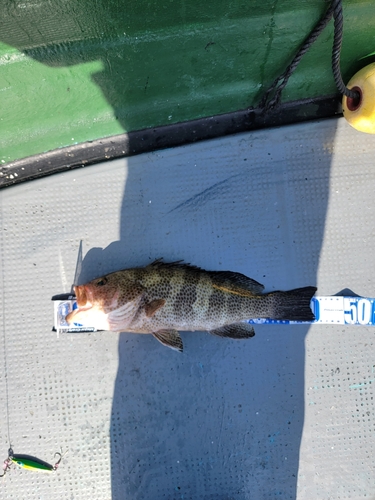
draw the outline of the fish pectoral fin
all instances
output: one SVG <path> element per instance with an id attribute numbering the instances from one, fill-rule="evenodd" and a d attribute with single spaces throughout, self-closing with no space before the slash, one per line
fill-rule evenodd
<path id="1" fill-rule="evenodd" d="M 250 325 L 246 323 L 233 323 L 235 324 L 226 325 L 222 327 L 208 331 L 212 334 L 221 337 L 226 337 L 236 339 L 245 339 L 253 337 L 255 334 L 254 328 Z"/>
<path id="2" fill-rule="evenodd" d="M 165 305 L 166 301 L 165 299 L 155 299 L 145 305 L 145 310 L 147 318 L 148 317 L 152 317 L 157 311 L 159 309 Z"/>
<path id="3" fill-rule="evenodd" d="M 154 333 L 153 332 L 153 336 L 160 342 L 164 345 L 180 352 L 184 351 L 183 350 L 183 343 L 178 331 L 171 329 L 166 329 L 164 330 L 160 330 Z"/>

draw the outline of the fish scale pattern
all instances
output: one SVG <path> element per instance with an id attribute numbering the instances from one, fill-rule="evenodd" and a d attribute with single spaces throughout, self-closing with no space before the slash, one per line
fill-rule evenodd
<path id="1" fill-rule="evenodd" d="M 98 328 L 98 315 L 102 314 L 108 325 L 104 329 L 115 331 L 124 331 L 140 333 L 155 333 L 168 328 L 176 330 L 214 330 L 226 326 L 220 335 L 238 338 L 237 328 L 244 334 L 245 326 L 235 326 L 246 319 L 259 318 L 310 320 L 314 318 L 310 308 L 310 300 L 317 288 L 308 287 L 287 292 L 275 292 L 268 294 L 258 294 L 262 286 L 243 275 L 233 272 L 220 272 L 208 271 L 180 263 L 166 263 L 158 261 L 144 268 L 128 269 L 112 273 L 75 288 L 79 308 L 70 313 L 67 317 L 69 324 L 74 322 Z"/>

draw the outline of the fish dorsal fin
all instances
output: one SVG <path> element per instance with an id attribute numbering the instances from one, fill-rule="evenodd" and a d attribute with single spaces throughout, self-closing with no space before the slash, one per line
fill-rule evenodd
<path id="1" fill-rule="evenodd" d="M 154 333 L 153 332 L 153 336 L 160 342 L 164 345 L 180 352 L 184 351 L 183 350 L 183 343 L 181 338 L 177 330 L 169 329 L 163 329 L 165 330 L 160 330 Z"/>
<path id="2" fill-rule="evenodd" d="M 240 273 L 228 271 L 208 272 L 213 282 L 213 287 L 225 292 L 232 293 L 237 295 L 250 297 L 261 294 L 263 292 L 264 286 L 258 282 Z"/>
<path id="3" fill-rule="evenodd" d="M 191 265 L 182 261 L 177 261 L 169 263 L 164 262 L 162 259 L 158 259 L 149 265 L 155 268 L 184 269 L 196 273 L 203 273 L 209 275 L 213 282 L 213 287 L 223 291 L 243 296 L 253 297 L 254 295 L 258 295 L 263 292 L 264 286 L 258 282 L 240 273 L 229 271 L 206 271 L 199 267 Z"/>
<path id="4" fill-rule="evenodd" d="M 182 260 L 171 262 L 164 262 L 162 258 L 159 258 L 152 262 L 152 263 L 148 265 L 158 269 L 163 268 L 168 269 L 166 268 L 173 269 L 184 269 L 204 272 L 201 267 L 190 265 L 192 264 L 186 263 Z"/>

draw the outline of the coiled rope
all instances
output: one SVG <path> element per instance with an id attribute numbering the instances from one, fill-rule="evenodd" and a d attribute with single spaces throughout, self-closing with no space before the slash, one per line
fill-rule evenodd
<path id="1" fill-rule="evenodd" d="M 290 64 L 287 68 L 272 84 L 267 90 L 259 104 L 259 108 L 261 108 L 264 113 L 274 109 L 280 104 L 281 94 L 287 83 L 290 77 L 297 67 L 303 57 L 319 36 L 332 18 L 334 18 L 334 38 L 332 52 L 332 68 L 335 82 L 339 92 L 353 99 L 359 99 L 358 92 L 347 88 L 343 81 L 340 68 L 340 59 L 343 35 L 343 21 L 342 0 L 332 0 L 330 5 L 322 17 L 305 40 Z"/>
<path id="2" fill-rule="evenodd" d="M 332 53 L 332 65 L 333 73 L 336 85 L 340 93 L 350 98 L 355 99 L 359 97 L 359 92 L 348 89 L 343 81 L 340 69 L 340 59 L 343 35 L 343 19 L 342 0 L 333 0 L 331 6 L 333 8 L 334 26 L 334 39 Z"/>

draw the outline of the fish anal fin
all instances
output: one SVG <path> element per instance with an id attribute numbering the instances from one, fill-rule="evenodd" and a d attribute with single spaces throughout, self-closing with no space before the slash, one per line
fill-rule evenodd
<path id="1" fill-rule="evenodd" d="M 145 310 L 147 318 L 148 317 L 152 317 L 156 312 L 159 309 L 165 305 L 166 301 L 165 299 L 155 299 L 145 305 Z"/>
<path id="2" fill-rule="evenodd" d="M 164 345 L 180 352 L 184 351 L 183 350 L 183 343 L 181 338 L 177 330 L 169 329 L 164 329 L 153 333 L 153 336 L 160 342 Z"/>
<path id="3" fill-rule="evenodd" d="M 245 339 L 253 337 L 255 334 L 254 328 L 250 325 L 246 323 L 233 323 L 235 324 L 226 325 L 216 329 L 208 331 L 212 334 L 221 337 L 226 337 L 236 339 Z"/>

